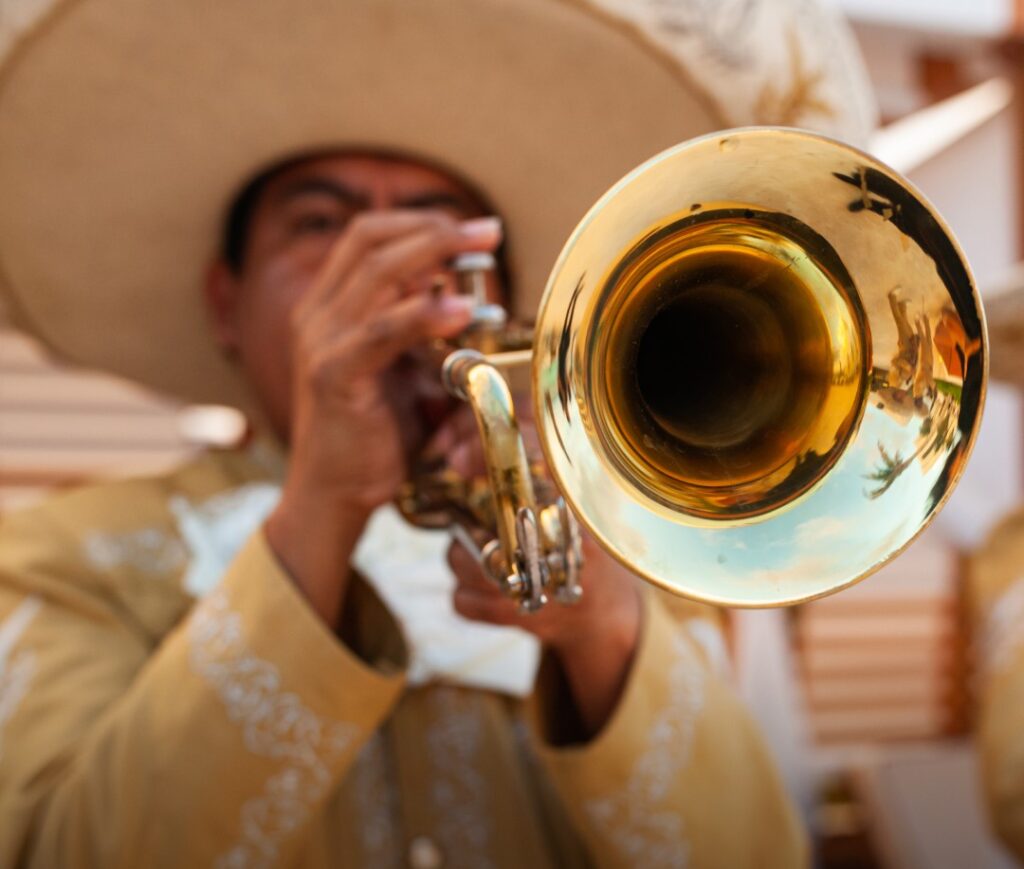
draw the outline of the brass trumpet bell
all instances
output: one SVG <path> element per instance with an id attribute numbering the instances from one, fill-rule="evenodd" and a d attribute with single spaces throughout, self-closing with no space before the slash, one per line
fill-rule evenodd
<path id="1" fill-rule="evenodd" d="M 840 589 L 871 573 L 906 546 L 943 505 L 960 476 L 978 430 L 987 377 L 986 334 L 980 301 L 963 254 L 940 216 L 907 181 L 869 156 L 844 144 L 797 130 L 756 128 L 724 132 L 685 143 L 654 158 L 617 183 L 587 214 L 568 241 L 551 275 L 537 320 L 532 360 L 535 414 L 549 468 L 572 511 L 611 553 L 640 575 L 669 591 L 719 605 L 759 607 L 796 604 Z"/>

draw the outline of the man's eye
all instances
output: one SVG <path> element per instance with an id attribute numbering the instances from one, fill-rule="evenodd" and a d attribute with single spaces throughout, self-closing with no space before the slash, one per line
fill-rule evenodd
<path id="1" fill-rule="evenodd" d="M 309 213 L 296 217 L 292 222 L 291 230 L 295 234 L 316 234 L 331 233 L 339 231 L 344 223 L 340 215 L 323 213 Z"/>

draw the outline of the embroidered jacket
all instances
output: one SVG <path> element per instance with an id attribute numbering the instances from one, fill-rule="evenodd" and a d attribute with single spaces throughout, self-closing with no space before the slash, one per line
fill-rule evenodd
<path id="1" fill-rule="evenodd" d="M 805 864 L 805 842 L 757 732 L 684 621 L 709 614 L 646 590 L 642 638 L 623 696 L 604 730 L 586 744 L 558 748 L 547 739 L 544 723 L 558 716 L 565 693 L 554 667 L 543 672 L 533 696 L 525 703 L 494 693 L 434 683 L 413 688 L 406 684 L 404 641 L 391 616 L 365 583 L 352 588 L 353 641 L 344 644 L 314 615 L 277 563 L 257 529 L 219 577 L 207 575 L 203 541 L 189 518 L 231 523 L 242 498 L 264 499 L 266 473 L 249 453 L 209 453 L 170 476 L 84 488 L 0 521 L 0 866 L 9 867 L 424 867 L 797 867 Z"/>
<path id="2" fill-rule="evenodd" d="M 985 794 L 995 830 L 1020 860 L 1024 860 L 1024 513 L 1023 509 L 1005 519 L 974 558 L 971 569 L 971 595 L 976 618 L 976 636 L 979 654 L 977 735 Z"/>

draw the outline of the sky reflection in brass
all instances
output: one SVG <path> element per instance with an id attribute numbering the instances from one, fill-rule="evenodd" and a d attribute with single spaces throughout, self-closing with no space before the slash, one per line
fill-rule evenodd
<path id="1" fill-rule="evenodd" d="M 545 450 L 557 482 L 583 523 L 619 558 L 659 585 L 700 600 L 736 606 L 786 605 L 836 591 L 876 569 L 908 543 L 941 506 L 959 477 L 977 431 L 986 381 L 985 331 L 979 301 L 962 255 L 941 219 L 909 183 L 861 152 L 815 135 L 791 130 L 749 129 L 698 139 L 662 154 L 624 178 L 584 218 L 559 259 L 545 294 L 535 336 L 536 410 Z"/>

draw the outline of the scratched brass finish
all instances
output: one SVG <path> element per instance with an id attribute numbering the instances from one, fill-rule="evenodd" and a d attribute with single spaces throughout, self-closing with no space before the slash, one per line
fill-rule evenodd
<path id="1" fill-rule="evenodd" d="M 922 196 L 894 172 L 856 149 L 794 129 L 747 129 L 697 139 L 662 154 L 628 175 L 597 203 L 569 238 L 550 279 L 536 324 L 533 363 L 535 411 L 545 454 L 556 483 L 582 523 L 624 564 L 662 587 L 696 599 L 731 606 L 785 606 L 835 591 L 869 574 L 908 544 L 945 502 L 961 473 L 977 433 L 988 374 L 984 317 L 968 266 L 949 230 Z"/>

